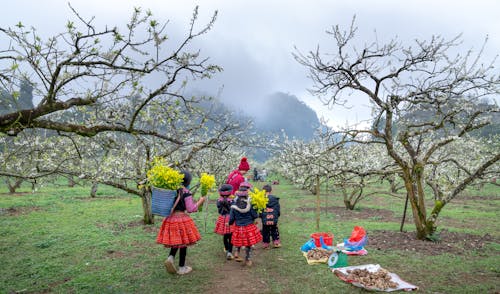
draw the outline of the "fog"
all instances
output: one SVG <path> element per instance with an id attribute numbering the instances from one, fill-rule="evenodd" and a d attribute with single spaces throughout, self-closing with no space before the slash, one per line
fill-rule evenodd
<path id="1" fill-rule="evenodd" d="M 406 44 L 415 39 L 428 39 L 433 35 L 441 35 L 450 38 L 463 33 L 464 44 L 462 48 L 479 50 L 485 37 L 490 38 L 484 55 L 491 59 L 500 52 L 500 19 L 497 15 L 500 10 L 500 1 L 432 1 L 428 0 L 420 1 L 330 1 L 326 0 L 314 1 L 228 1 L 193 1 L 189 0 L 163 1 L 113 1 L 77 0 L 70 3 L 86 20 L 94 16 L 96 24 L 112 26 L 127 23 L 135 6 L 151 10 L 156 18 L 162 21 L 170 20 L 167 29 L 173 42 L 186 34 L 194 7 L 199 3 L 199 27 L 208 22 L 215 10 L 219 13 L 213 29 L 190 45 L 193 50 L 200 50 L 202 56 L 209 57 L 209 62 L 219 65 L 225 70 L 210 80 L 190 82 L 191 89 L 213 95 L 237 109 L 241 109 L 256 117 L 263 108 L 261 102 L 269 95 L 278 91 L 294 95 L 315 110 L 319 116 L 328 119 L 331 126 L 336 126 L 363 121 L 369 117 L 370 111 L 368 100 L 360 96 L 350 96 L 349 110 L 342 109 L 330 110 L 306 90 L 313 87 L 305 69 L 293 59 L 294 46 L 303 52 L 314 50 L 319 44 L 323 51 L 334 51 L 334 44 L 325 31 L 337 24 L 347 29 L 355 14 L 360 44 L 377 40 L 384 42 L 396 36 Z M 47 36 L 63 31 L 67 20 L 75 19 L 65 0 L 32 1 L 26 0 L 2 2 L 2 16 L 0 23 L 2 27 L 12 26 L 21 21 L 26 25 L 36 27 L 38 31 Z"/>

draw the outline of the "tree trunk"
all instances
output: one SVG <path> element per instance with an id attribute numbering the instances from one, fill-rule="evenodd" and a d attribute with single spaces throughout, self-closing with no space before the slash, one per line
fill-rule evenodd
<path id="1" fill-rule="evenodd" d="M 357 203 L 358 198 L 362 192 L 362 189 L 359 190 L 358 197 L 356 197 L 356 193 L 357 195 L 355 188 L 354 189 L 349 195 L 349 193 L 345 187 L 346 186 L 342 186 L 343 200 L 346 210 L 354 210 L 355 207 Z"/>
<path id="2" fill-rule="evenodd" d="M 71 176 L 69 177 L 68 178 L 68 187 L 74 187 L 76 183 L 75 182 L 72 176 Z"/>
<path id="3" fill-rule="evenodd" d="M 406 197 L 404 209 L 401 223 L 400 228 L 400 232 L 403 232 L 403 229 L 406 217 L 407 210 L 408 204 L 408 195 L 407 193 Z"/>
<path id="4" fill-rule="evenodd" d="M 388 180 L 390 184 L 390 188 L 392 193 L 397 193 L 397 187 L 396 182 L 395 175 L 390 175 L 392 176 L 389 176 Z"/>
<path id="5" fill-rule="evenodd" d="M 417 239 L 422 240 L 423 240 L 431 233 L 427 230 L 426 221 L 426 220 L 422 213 L 420 209 L 416 203 L 415 196 L 410 196 L 409 198 L 412 209 L 412 212 L 417 234 Z"/>
<path id="6" fill-rule="evenodd" d="M 20 186 L 23 181 L 21 178 L 16 178 L 13 185 L 11 183 L 8 177 L 7 179 L 6 177 L 5 182 L 7 184 L 9 191 L 10 194 L 14 194 L 16 191 Z"/>
<path id="7" fill-rule="evenodd" d="M 90 194 L 91 198 L 95 198 L 96 196 L 97 191 L 98 187 L 98 182 L 93 182 L 91 189 L 91 190 Z"/>
<path id="8" fill-rule="evenodd" d="M 327 178 L 325 190 L 326 194 L 325 199 L 325 213 L 327 216 L 328 212 L 328 199 L 330 194 L 328 189 L 328 185 L 329 179 L 327 175 Z"/>
<path id="9" fill-rule="evenodd" d="M 431 213 L 429 218 L 426 221 L 426 227 L 429 235 L 431 235 L 435 233 L 437 228 L 436 223 L 440 212 L 444 206 L 445 206 L 446 202 L 437 200 L 439 201 L 435 201 L 434 207 Z"/>
<path id="10" fill-rule="evenodd" d="M 346 210 L 354 210 L 355 205 L 352 204 L 349 199 L 344 199 L 344 203 Z"/>
<path id="11" fill-rule="evenodd" d="M 316 227 L 318 231 L 320 227 L 320 180 L 318 175 L 316 178 L 316 185 L 315 189 L 316 199 Z"/>
<path id="12" fill-rule="evenodd" d="M 405 186 L 408 194 L 408 198 L 411 205 L 414 223 L 416 228 L 417 239 L 422 240 L 426 239 L 430 235 L 436 230 L 432 229 L 428 225 L 426 218 L 426 211 L 424 199 L 423 186 L 418 182 L 419 178 L 421 181 L 421 176 L 418 175 L 414 177 L 407 174 L 404 176 Z"/>
<path id="13" fill-rule="evenodd" d="M 154 218 L 152 213 L 151 204 L 152 199 L 150 191 L 144 191 L 141 197 L 142 201 L 143 209 L 143 216 L 144 224 L 154 224 Z"/>

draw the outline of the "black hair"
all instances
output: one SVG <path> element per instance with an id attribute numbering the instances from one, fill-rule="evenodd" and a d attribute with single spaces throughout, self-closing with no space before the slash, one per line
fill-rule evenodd
<path id="1" fill-rule="evenodd" d="M 184 176 L 182 185 L 185 187 L 188 187 L 190 185 L 192 178 L 192 176 L 190 172 L 186 170 L 182 170 L 181 172 Z"/>
<path id="2" fill-rule="evenodd" d="M 273 190 L 272 189 L 271 185 L 267 184 L 265 185 L 264 185 L 262 189 L 269 193 Z"/>
<path id="3" fill-rule="evenodd" d="M 243 209 L 246 207 L 248 202 L 247 203 L 248 195 L 245 196 L 238 196 L 238 197 L 235 204 L 238 208 Z"/>

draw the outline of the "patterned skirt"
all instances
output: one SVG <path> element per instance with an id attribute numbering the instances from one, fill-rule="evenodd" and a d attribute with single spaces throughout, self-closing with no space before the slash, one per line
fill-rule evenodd
<path id="1" fill-rule="evenodd" d="M 230 227 L 227 223 L 229 222 L 229 215 L 219 215 L 219 216 L 216 222 L 214 232 L 220 235 L 223 235 L 231 233 L 231 231 Z"/>
<path id="2" fill-rule="evenodd" d="M 243 246 L 248 247 L 256 244 L 262 241 L 262 237 L 261 233 L 255 224 L 252 223 L 246 226 L 232 226 L 232 237 L 231 242 L 234 246 L 239 247 Z"/>
<path id="3" fill-rule="evenodd" d="M 176 211 L 168 217 L 164 219 L 157 237 L 156 243 L 162 244 L 166 247 L 175 248 L 180 248 L 189 246 L 194 244 L 202 238 L 193 220 L 187 213 Z"/>

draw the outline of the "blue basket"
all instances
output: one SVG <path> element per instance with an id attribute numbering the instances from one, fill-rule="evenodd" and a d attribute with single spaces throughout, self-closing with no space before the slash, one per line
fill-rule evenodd
<path id="1" fill-rule="evenodd" d="M 152 213 L 159 216 L 168 217 L 170 214 L 177 195 L 177 190 L 169 190 L 153 187 L 152 188 Z"/>

